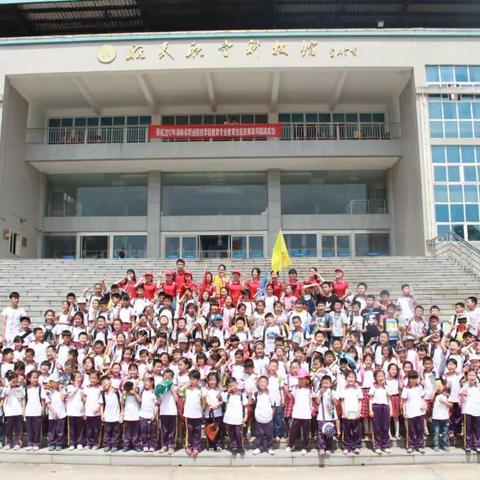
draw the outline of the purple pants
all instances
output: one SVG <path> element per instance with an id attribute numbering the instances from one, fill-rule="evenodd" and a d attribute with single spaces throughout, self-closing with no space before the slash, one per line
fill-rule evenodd
<path id="1" fill-rule="evenodd" d="M 373 416 L 372 424 L 374 439 L 374 449 L 386 449 L 390 448 L 389 430 L 390 424 L 390 410 L 388 405 L 380 404 L 372 404 Z"/>
<path id="2" fill-rule="evenodd" d="M 232 452 L 236 453 L 239 452 L 243 452 L 244 448 L 243 448 L 242 425 L 225 424 L 226 428 L 229 438 L 229 446 Z"/>
<path id="3" fill-rule="evenodd" d="M 465 448 L 470 449 L 476 449 L 480 448 L 480 417 L 466 414 L 465 417 Z"/>
<path id="4" fill-rule="evenodd" d="M 293 448 L 296 441 L 301 439 L 301 443 L 302 449 L 306 449 L 309 447 L 311 419 L 299 419 L 293 418 L 291 422 L 288 444 L 289 448 Z"/>
<path id="5" fill-rule="evenodd" d="M 48 446 L 63 446 L 64 443 L 66 418 L 60 419 L 49 419 L 48 426 Z"/>
<path id="6" fill-rule="evenodd" d="M 41 442 L 42 422 L 42 416 L 33 416 L 31 417 L 26 417 L 25 422 L 26 422 L 27 442 L 27 446 L 32 447 L 39 447 Z"/>
<path id="7" fill-rule="evenodd" d="M 140 435 L 140 421 L 124 421 L 123 426 L 124 424 L 124 434 L 123 436 L 124 448 L 141 448 Z"/>
<path id="8" fill-rule="evenodd" d="M 356 449 L 361 449 L 361 424 L 360 420 L 356 419 L 342 419 L 343 437 L 343 449 L 350 452 Z"/>
<path id="9" fill-rule="evenodd" d="M 162 448 L 171 448 L 175 449 L 176 445 L 177 429 L 177 425 L 178 417 L 175 415 L 160 415 L 161 439 L 161 444 Z"/>
<path id="10" fill-rule="evenodd" d="M 84 446 L 85 442 L 85 420 L 83 417 L 75 416 L 70 416 L 67 418 L 68 426 L 68 446 Z"/>
<path id="11" fill-rule="evenodd" d="M 23 415 L 18 415 L 14 416 L 5 416 L 5 429 L 4 433 L 5 441 L 5 446 L 9 445 L 12 447 L 16 445 L 20 445 L 20 439 L 22 434 L 23 426 Z"/>
<path id="12" fill-rule="evenodd" d="M 255 422 L 255 426 L 256 448 L 262 451 L 267 451 L 273 448 L 273 420 L 267 423 Z"/>
<path id="13" fill-rule="evenodd" d="M 157 435 L 158 429 L 157 431 L 158 426 L 156 420 L 152 421 L 150 419 L 140 418 L 140 436 L 143 449 L 144 448 L 149 448 L 157 449 L 158 441 Z"/>
<path id="14" fill-rule="evenodd" d="M 323 425 L 327 423 L 328 423 L 332 424 L 334 428 L 335 426 L 335 422 L 333 421 L 325 421 L 319 420 L 318 422 L 317 437 L 317 445 L 319 450 L 330 451 L 332 450 L 333 443 L 333 439 L 332 437 L 328 437 L 322 433 Z"/>
<path id="15" fill-rule="evenodd" d="M 213 448 L 215 449 L 219 447 L 223 447 L 223 440 L 224 436 L 223 425 L 223 416 L 217 416 L 219 417 L 207 418 L 206 420 L 206 424 L 216 423 L 215 424 L 219 426 L 219 430 L 216 436 L 214 441 L 212 442 L 207 439 L 207 442 L 208 448 Z"/>
<path id="16" fill-rule="evenodd" d="M 407 448 L 416 449 L 424 448 L 425 444 L 424 435 L 424 415 L 419 416 L 407 419 L 407 426 L 408 430 L 407 441 Z"/>
<path id="17" fill-rule="evenodd" d="M 93 416 L 91 417 L 86 417 L 85 424 L 86 447 L 92 448 L 99 445 L 100 441 L 101 427 L 101 416 Z"/>
<path id="18" fill-rule="evenodd" d="M 120 434 L 120 426 L 119 422 L 103 422 L 103 446 L 106 448 L 119 448 Z"/>
<path id="19" fill-rule="evenodd" d="M 462 434 L 462 422 L 463 418 L 460 406 L 458 402 L 454 402 L 450 410 L 449 428 L 449 432 L 455 434 L 453 435 L 458 435 Z"/>
<path id="20" fill-rule="evenodd" d="M 200 451 L 201 431 L 202 422 L 202 418 L 185 418 L 187 435 L 186 436 L 186 448 L 192 450 Z"/>

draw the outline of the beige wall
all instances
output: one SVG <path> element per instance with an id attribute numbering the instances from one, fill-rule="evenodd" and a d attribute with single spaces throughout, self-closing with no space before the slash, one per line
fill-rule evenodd
<path id="1" fill-rule="evenodd" d="M 37 246 L 40 226 L 39 217 L 40 209 L 39 204 L 41 183 L 41 173 L 25 162 L 25 149 L 24 134 L 26 125 L 28 105 L 24 98 L 6 81 L 5 85 L 0 150 L 0 230 L 2 234 L 4 229 L 12 229 L 22 235 L 27 241 L 27 247 L 20 250 L 21 256 L 35 258 L 37 254 Z M 0 257 L 9 257 L 9 241 L 0 236 Z"/>

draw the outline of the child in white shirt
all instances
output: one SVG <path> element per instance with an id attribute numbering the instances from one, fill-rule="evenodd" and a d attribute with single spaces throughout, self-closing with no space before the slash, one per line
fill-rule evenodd
<path id="1" fill-rule="evenodd" d="M 433 448 L 437 453 L 440 449 L 440 445 L 443 451 L 449 452 L 449 438 L 448 434 L 449 426 L 449 414 L 452 404 L 449 400 L 449 395 L 446 388 L 446 381 L 443 379 L 437 379 L 435 383 L 435 388 L 431 395 L 431 399 L 433 403 L 432 415 L 433 437 Z"/>

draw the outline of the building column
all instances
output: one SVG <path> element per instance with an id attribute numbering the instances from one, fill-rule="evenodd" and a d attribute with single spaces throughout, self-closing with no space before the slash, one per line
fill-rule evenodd
<path id="1" fill-rule="evenodd" d="M 275 241 L 278 232 L 281 228 L 281 195 L 280 174 L 280 170 L 276 169 L 267 171 L 267 182 L 268 204 L 268 223 L 267 256 L 270 257 Z"/>
<path id="2" fill-rule="evenodd" d="M 148 177 L 147 217 L 147 258 L 160 258 L 160 230 L 161 208 L 161 172 L 149 172 Z"/>

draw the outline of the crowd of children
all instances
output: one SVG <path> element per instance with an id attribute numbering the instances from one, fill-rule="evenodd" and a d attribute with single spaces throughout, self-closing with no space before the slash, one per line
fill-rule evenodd
<path id="1" fill-rule="evenodd" d="M 362 446 L 371 446 L 377 454 L 389 454 L 393 440 L 405 439 L 406 452 L 425 452 L 426 440 L 430 435 L 434 451 L 447 450 L 456 437 L 463 438 L 464 450 L 480 452 L 480 309 L 474 296 L 456 304 L 451 316 L 432 306 L 426 311 L 417 301 L 409 285 L 403 284 L 398 299 L 393 300 L 385 289 L 376 297 L 360 282 L 352 292 L 341 268 L 336 269 L 333 281 L 325 280 L 313 266 L 307 279 L 301 282 L 295 269 L 288 270 L 288 278 L 281 283 L 277 271 L 264 275 L 255 267 L 247 279 L 236 269 L 229 276 L 222 264 L 215 275 L 207 271 L 197 284 L 181 258 L 155 282 L 152 271 L 137 279 L 133 269 L 108 289 L 104 280 L 85 290 L 81 297 L 68 293 L 58 312 L 47 310 L 41 325 L 33 327 L 16 291 L 10 294 L 10 304 L 2 311 L 2 346 L 0 364 L 0 438 L 5 449 L 37 450 L 46 443 L 49 450 L 103 448 L 106 452 L 125 451 L 172 453 L 184 447 L 188 456 L 197 456 L 203 447 L 218 452 L 227 446 L 233 454 L 243 454 L 247 445 L 256 455 L 266 451 L 273 456 L 284 440 L 288 452 L 298 448 L 303 455 L 314 445 L 320 455 L 329 455 L 337 445 L 345 455 L 360 453 Z"/>

